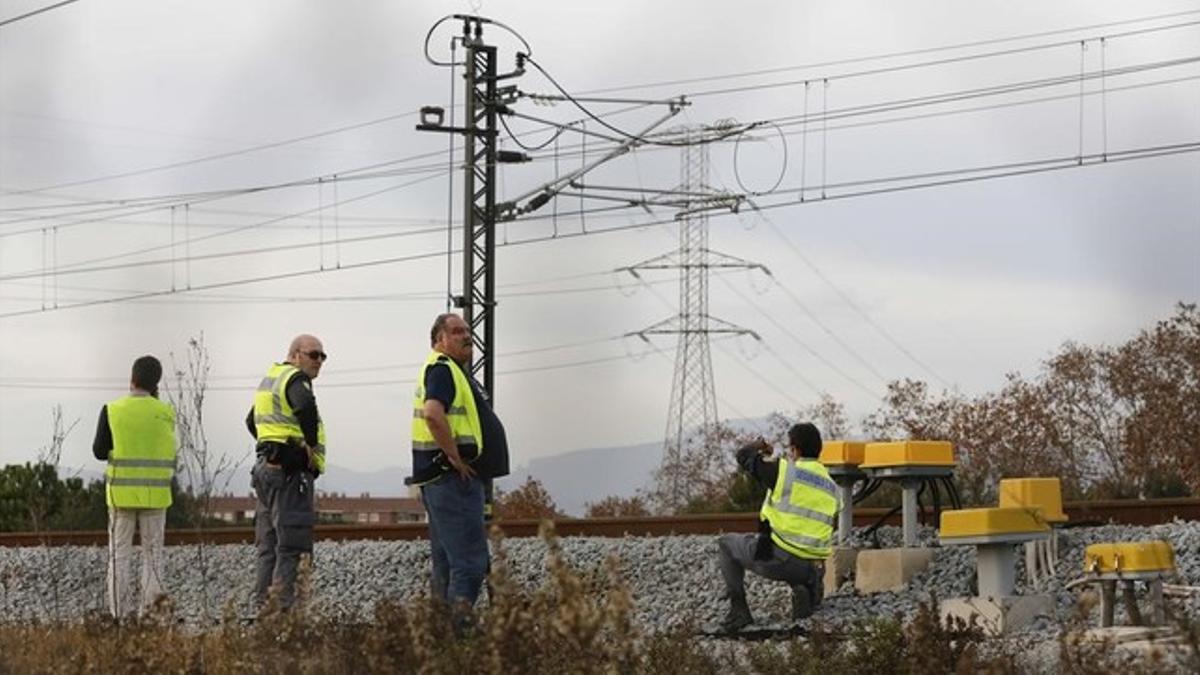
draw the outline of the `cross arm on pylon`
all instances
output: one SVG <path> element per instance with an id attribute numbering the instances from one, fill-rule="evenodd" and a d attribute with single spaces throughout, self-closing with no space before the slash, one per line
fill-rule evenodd
<path id="1" fill-rule="evenodd" d="M 497 221 L 508 221 L 542 207 L 574 181 L 587 173 L 645 143 L 645 135 L 676 115 L 680 109 L 673 106 L 666 114 L 653 122 L 641 131 L 623 140 L 615 147 L 594 161 L 561 176 L 541 186 L 528 191 L 509 201 L 496 205 Z"/>
<path id="2" fill-rule="evenodd" d="M 682 326 L 679 316 L 669 317 L 640 330 L 626 333 L 622 337 L 638 337 L 648 342 L 650 335 L 666 335 L 693 334 L 698 333 L 712 335 L 747 335 L 760 342 L 762 338 L 757 332 L 737 325 L 719 318 L 705 314 L 698 317 L 703 320 L 703 326 L 698 328 Z"/>
<path id="3" fill-rule="evenodd" d="M 771 276 L 770 270 L 764 265 L 703 247 L 699 249 L 699 262 L 681 262 L 679 249 L 630 265 L 614 268 L 613 272 L 628 272 L 637 278 L 641 278 L 636 272 L 644 270 L 687 269 L 745 269 L 750 270 L 759 269 L 766 275 Z"/>

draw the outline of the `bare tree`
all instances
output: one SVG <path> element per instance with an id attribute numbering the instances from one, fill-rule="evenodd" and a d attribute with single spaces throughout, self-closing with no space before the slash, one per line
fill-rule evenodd
<path id="1" fill-rule="evenodd" d="M 57 403 L 52 409 L 52 432 L 50 442 L 39 449 L 36 464 L 28 474 L 30 484 L 26 491 L 26 506 L 32 529 L 41 539 L 40 552 L 43 559 L 43 565 L 50 588 L 49 594 L 40 594 L 43 603 L 50 602 L 52 607 L 46 608 L 50 616 L 61 618 L 62 605 L 60 600 L 59 585 L 66 563 L 66 548 L 50 546 L 45 534 L 48 520 L 62 505 L 64 490 L 58 478 L 58 467 L 66 439 L 78 423 L 78 417 L 68 425 L 64 425 L 63 407 Z"/>
<path id="2" fill-rule="evenodd" d="M 216 617 L 208 582 L 208 558 L 203 533 L 212 515 L 212 497 L 227 488 L 237 464 L 224 454 L 217 455 L 211 451 L 206 430 L 204 414 L 211 360 L 202 334 L 188 340 L 188 349 L 181 363 L 171 351 L 173 378 L 164 384 L 168 399 L 176 411 L 176 428 L 178 444 L 177 461 L 178 470 L 183 476 L 181 486 L 196 508 L 191 516 L 198 535 L 195 550 L 199 571 L 204 582 L 202 604 L 205 619 L 210 620 Z"/>
<path id="3" fill-rule="evenodd" d="M 30 477 L 34 482 L 26 492 L 26 508 L 33 532 L 40 534 L 45 531 L 48 519 L 59 504 L 61 493 L 58 489 L 57 471 L 61 459 L 62 449 L 66 439 L 78 423 L 78 417 L 70 425 L 64 427 L 63 408 L 57 404 L 52 408 L 52 435 L 49 443 L 38 450 L 36 466 Z"/>
<path id="4" fill-rule="evenodd" d="M 851 432 L 844 405 L 827 393 L 822 393 L 818 402 L 800 410 L 799 421 L 809 421 L 817 425 L 824 439 L 829 440 L 848 438 Z"/>

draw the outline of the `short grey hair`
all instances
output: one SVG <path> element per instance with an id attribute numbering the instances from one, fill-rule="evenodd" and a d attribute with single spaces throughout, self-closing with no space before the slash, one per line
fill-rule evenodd
<path id="1" fill-rule="evenodd" d="M 436 317 L 431 328 L 430 336 L 431 340 L 431 347 L 436 345 L 439 335 L 444 331 L 445 325 L 450 318 L 459 316 L 458 314 L 452 313 L 443 313 Z"/>

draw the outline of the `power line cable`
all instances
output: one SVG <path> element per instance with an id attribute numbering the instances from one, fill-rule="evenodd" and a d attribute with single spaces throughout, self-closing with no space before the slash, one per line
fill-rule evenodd
<path id="1" fill-rule="evenodd" d="M 1141 73 L 1164 68 L 1170 68 L 1200 63 L 1200 55 L 1143 63 L 1105 71 L 1095 71 L 1005 83 L 997 85 L 967 89 L 847 107 L 830 111 L 817 116 L 802 116 L 798 115 L 784 116 L 770 121 L 783 125 L 807 122 L 823 122 L 867 115 L 872 115 L 917 107 L 950 103 L 1067 85 L 1076 86 L 1081 81 Z M 800 82 L 788 84 L 804 84 Z"/>
<path id="2" fill-rule="evenodd" d="M 709 343 L 714 344 L 742 368 L 761 381 L 774 391 L 784 397 L 790 399 L 800 407 L 804 406 L 793 395 L 787 392 L 747 365 L 744 359 L 739 360 L 732 356 L 717 339 L 710 337 Z M 812 389 L 816 393 L 821 393 L 818 389 L 805 379 L 803 375 L 789 364 L 777 353 L 768 346 L 763 339 L 755 334 L 756 342 L 797 375 L 799 379 Z M 676 309 L 672 303 L 665 298 L 655 289 L 651 288 L 647 282 L 639 277 L 639 282 L 657 299 L 665 306 L 670 309 Z M 737 335 L 729 335 L 730 339 Z M 722 279 L 728 284 L 728 280 Z"/>
<path id="3" fill-rule="evenodd" d="M 1027 89 L 1078 83 L 1078 74 L 1056 78 L 1010 83 L 996 87 L 955 92 L 945 92 L 931 96 L 896 100 L 836 110 L 820 119 L 843 119 L 865 114 L 876 114 L 924 105 L 948 103 L 983 96 L 1011 93 Z M 318 180 L 327 181 L 331 179 L 319 177 L 270 185 L 217 191 L 184 193 L 138 198 L 143 200 L 194 199 L 201 196 L 234 196 L 269 190 L 311 185 Z M 1196 61 L 1189 59 L 1136 65 L 1130 70 L 1096 72 L 1085 74 L 1085 79 L 1102 78 L 1163 67 L 1175 66 Z M 340 180 L 355 180 L 382 177 L 422 171 L 445 171 L 439 164 L 406 170 L 355 175 L 360 169 L 351 169 L 338 176 Z M 789 116 L 761 121 L 760 124 L 805 125 L 814 118 L 806 114 L 801 116 Z M 132 200 L 105 200 L 105 203 L 118 204 L 99 212 L 124 209 Z M 836 126 L 830 129 L 858 127 L 890 122 L 894 120 L 880 120 L 865 123 Z M 1007 102 L 992 106 L 969 109 L 963 112 L 1025 104 L 1027 102 Z M 7 233 L 0 233 L 0 237 L 39 232 L 39 228 Z M 64 227 L 80 224 L 103 222 L 103 219 L 89 219 L 75 223 L 66 223 Z M 1108 89 L 1114 91 L 1150 86 L 1156 83 Z M 1073 94 L 1069 96 L 1041 98 L 1033 101 L 1057 100 L 1078 96 Z M 957 114 L 958 110 L 926 115 Z M 30 220 L 0 221 L 0 225 Z M 1160 83 L 1186 80 L 1191 78 L 1177 78 Z M 133 214 L 144 213 L 158 209 L 144 209 Z M 53 218 L 53 216 L 31 218 L 35 220 Z M 167 204 L 160 203 L 158 208 L 168 208 Z M 911 116 L 903 119 L 910 119 L 923 116 Z M 544 156 L 534 160 L 550 159 Z"/>
<path id="4" fill-rule="evenodd" d="M 84 179 L 65 182 L 42 187 L 4 191 L 4 196 L 20 196 L 92 184 L 185 167 L 229 158 L 284 146 L 326 136 L 343 133 L 417 115 L 414 111 L 390 115 L 372 120 L 343 126 L 328 130 L 261 144 L 254 146 L 133 170 Z"/>
<path id="5" fill-rule="evenodd" d="M 855 302 L 816 265 L 802 251 L 766 214 L 761 212 L 757 214 L 785 244 L 810 270 L 838 295 L 840 299 L 856 313 L 883 338 L 912 362 L 938 381 L 947 389 L 951 388 L 951 384 L 922 360 L 918 358 L 877 322 Z"/>
<path id="6" fill-rule="evenodd" d="M 1144 147 L 1108 153 L 1106 161 L 1101 162 L 1099 154 L 1084 155 L 1081 163 L 1076 155 L 1060 160 L 1055 164 L 952 179 L 938 180 L 831 195 L 825 201 L 880 195 L 911 190 L 950 186 L 994 179 L 1030 175 L 1068 169 L 1114 164 L 1121 162 L 1172 156 L 1200 151 L 1200 141 L 1163 146 Z M 182 292 L 197 291 L 290 279 L 319 274 L 394 264 L 444 255 L 443 250 L 403 256 L 364 261 L 329 270 L 301 270 L 194 286 Z M 674 218 L 667 220 L 633 223 L 608 228 L 535 237 L 498 244 L 497 248 L 531 244 L 640 229 L 674 222 Z M 43 309 L 21 310 L 0 314 L 0 319 L 126 301 L 172 294 L 175 290 L 150 291 L 121 298 L 107 299 Z M 780 202 L 756 206 L 760 211 L 818 203 L 814 201 L 785 200 Z M 720 217 L 730 213 L 717 212 L 710 217 Z"/>
<path id="7" fill-rule="evenodd" d="M 623 354 L 615 356 L 601 357 L 570 362 L 536 365 L 497 371 L 497 375 L 511 375 L 574 368 L 628 360 L 630 355 Z M 54 384 L 43 382 L 0 382 L 0 389 L 37 390 L 113 390 L 121 386 L 106 384 Z M 321 389 L 328 389 L 352 387 L 356 388 L 376 386 L 409 385 L 415 383 L 415 379 L 391 379 L 339 382 L 326 382 L 324 376 L 320 385 Z M 234 391 L 243 393 L 247 391 L 247 385 L 218 385 L 206 385 L 205 391 L 214 392 L 227 392 Z M 187 391 L 195 390 L 187 387 Z M 411 367 L 416 368 L 417 364 Z"/>
<path id="8" fill-rule="evenodd" d="M 841 377 L 877 400 L 883 400 L 877 391 L 873 390 L 819 353 L 797 336 L 794 331 L 785 326 L 739 289 L 727 280 L 723 279 L 727 287 L 731 289 L 746 304 L 753 308 L 784 334 L 791 338 L 803 349 L 812 356 Z M 823 392 L 806 380 L 798 370 L 792 369 L 800 379 L 816 393 L 821 394 Z"/>
<path id="9" fill-rule="evenodd" d="M 714 340 L 713 345 L 717 347 L 718 351 L 724 354 L 740 367 L 751 375 L 756 379 L 781 396 L 789 400 L 799 408 L 803 408 L 805 404 L 799 401 L 794 395 L 780 387 L 766 377 L 749 366 L 745 359 L 736 357 L 720 342 Z M 772 352 L 778 360 L 780 357 Z M 764 350 L 768 348 L 764 342 Z"/>
<path id="10" fill-rule="evenodd" d="M 99 200 L 95 202 L 106 206 L 65 213 L 31 216 L 0 221 L 0 226 L 30 222 L 51 221 L 83 215 L 129 211 L 133 212 L 115 215 L 135 215 L 147 212 L 143 207 L 150 206 L 149 211 L 181 206 L 186 203 L 207 202 L 254 194 L 262 194 L 277 190 L 319 186 L 329 183 L 352 182 L 400 177 L 417 174 L 437 175 L 446 170 L 441 165 L 367 173 L 350 173 L 342 175 L 320 176 L 269 184 L 261 184 L 252 186 L 202 191 L 195 191 L 120 199 Z M 0 233 L 0 237 L 21 235 L 40 230 L 40 226 L 28 230 Z M 104 217 L 68 223 L 60 226 L 105 222 Z M 73 208 L 80 204 L 73 204 L 68 207 Z"/>
<path id="11" fill-rule="evenodd" d="M 580 95 L 626 91 L 751 77 L 803 70 L 807 70 L 898 58 L 999 44 L 1133 24 L 1200 14 L 1200 10 L 1183 11 L 1124 20 L 989 39 L 932 47 L 892 52 L 788 66 L 700 77 L 660 81 L 633 85 L 625 85 L 582 91 Z"/>
<path id="12" fill-rule="evenodd" d="M 1077 47 L 1082 40 L 1071 40 L 1062 42 L 942 59 L 914 64 L 909 64 L 810 78 L 693 92 L 685 95 L 690 98 L 734 94 L 799 85 L 820 80 L 831 82 L 887 74 L 921 68 L 932 67 L 1051 49 L 1067 47 Z M 1154 29 L 1102 36 L 1106 40 L 1164 30 L 1200 26 L 1200 20 Z M 1101 39 L 1101 35 L 1082 41 L 1084 42 Z"/>
<path id="13" fill-rule="evenodd" d="M 166 265 L 198 261 L 214 260 L 269 253 L 279 253 L 325 246 L 325 241 L 295 243 L 194 255 L 187 255 L 183 257 L 169 257 L 110 265 L 104 265 L 89 267 L 76 267 L 55 271 L 52 276 L 60 276 L 101 272 Z M 342 240 L 346 244 L 365 243 L 425 234 L 439 233 L 443 230 L 439 226 L 422 231 L 414 231 L 361 236 Z M 0 282 L 40 277 L 45 276 L 44 272 L 27 271 L 0 276 Z M 126 257 L 133 254 L 121 254 L 115 257 Z M 153 250 L 160 250 L 164 247 L 157 247 Z M 168 248 L 173 245 L 163 245 Z"/>
<path id="14" fill-rule="evenodd" d="M 828 120 L 838 120 L 897 111 L 925 105 L 949 103 L 995 95 L 995 92 L 944 92 L 927 101 L 921 98 L 896 99 L 852 108 L 836 109 L 828 113 Z M 867 127 L 905 121 L 943 116 L 1001 109 L 1010 107 L 1079 98 L 1078 92 L 1066 94 L 992 104 L 946 111 L 829 126 L 826 131 Z M 824 121 L 821 115 L 805 113 L 761 120 L 763 124 L 776 124 L 780 126 L 806 126 L 815 122 Z M 1180 77 L 1108 88 L 1107 92 L 1128 91 L 1195 80 L 1196 76 Z M 1062 81 L 1054 84 L 1077 84 L 1078 74 L 1063 76 Z M 1022 83 L 1010 83 L 1010 86 L 1023 85 L 1031 89 L 1046 86 L 1041 80 L 1037 86 L 1032 86 L 1030 80 Z M 784 132 L 788 136 L 812 133 L 803 129 L 793 132 Z M 561 156 L 572 157 L 571 146 L 567 146 Z M 1001 93 L 1019 93 L 1021 89 L 1012 88 Z M 545 159 L 547 155 L 534 155 L 533 161 Z M 1099 95 L 1099 92 L 1085 92 L 1085 96 Z M 1107 77 L 1106 73 L 1100 73 L 1100 77 Z M 955 100 L 949 96 L 959 96 Z M 1170 63 L 1172 67 L 1180 64 Z"/>
<path id="15" fill-rule="evenodd" d="M 712 143 L 750 130 L 756 127 L 756 123 L 752 123 L 717 132 L 714 136 L 707 136 L 700 140 L 666 141 L 656 140 L 650 135 L 636 135 L 625 131 L 605 121 L 576 99 L 569 93 L 539 64 L 531 58 L 526 58 L 527 62 L 534 66 L 565 98 L 588 117 L 607 129 L 629 140 L 634 140 L 641 144 L 654 145 L 669 147 L 682 147 L 699 143 Z M 683 98 L 671 105 L 685 105 Z"/>
<path id="16" fill-rule="evenodd" d="M 8 195 L 33 194 L 78 185 L 86 184 L 186 166 L 194 164 L 226 158 L 313 139 L 379 124 L 410 116 L 416 113 L 401 113 L 310 134 L 221 153 L 125 172 L 31 189 L 8 191 Z M 976 42 L 890 54 L 869 56 L 798 66 L 739 74 L 675 81 L 671 83 L 682 83 L 755 74 L 760 74 L 860 62 L 913 54 L 925 53 L 976 46 L 1085 30 L 1115 26 L 1200 13 L 1200 10 L 1194 10 L 1087 26 Z M 1195 25 L 1200 22 L 1189 22 L 1167 26 L 1150 28 L 1104 36 L 1107 39 Z M 862 76 L 868 74 L 877 74 L 878 70 L 832 76 L 838 78 Z M 1064 42 L 1030 47 L 1025 49 L 1038 49 L 1073 44 L 1074 40 L 1069 43 Z M 714 95 L 718 91 L 707 91 L 691 94 L 691 96 Z M 588 116 L 598 120 L 595 115 L 580 106 Z M 68 3 L 58 3 L 35 13 L 56 7 Z M 436 156 L 437 152 L 423 154 L 417 157 Z M 499 22 L 493 22 L 508 30 L 517 33 Z M 1010 49 L 1005 51 L 991 55 L 1010 54 Z M 628 88 L 636 88 L 649 85 L 636 85 Z M 934 61 L 929 63 L 920 65 L 934 65 Z M 613 127 L 619 133 L 623 133 Z"/>
<path id="17" fill-rule="evenodd" d="M 65 268 L 67 273 L 84 265 L 129 257 L 173 248 L 177 243 L 173 242 L 105 256 L 95 257 L 58 266 L 61 270 Z M 299 214 L 307 214 L 334 207 L 340 204 L 347 204 L 375 197 L 385 193 L 413 186 L 437 176 L 427 176 L 418 179 L 344 199 L 334 203 L 300 211 Z M 227 230 L 191 237 L 180 243 L 190 245 L 199 242 L 240 233 L 289 219 L 290 214 L 276 218 L 240 226 Z M 0 277 L 0 281 L 9 278 L 20 278 L 34 274 L 33 270 L 27 271 Z M 396 233 L 400 235 L 424 234 L 436 230 L 431 228 L 423 231 Z M 104 271 L 123 268 L 124 266 L 109 266 Z M 145 263 L 130 263 L 125 266 L 142 266 Z M 435 229 L 440 232 L 440 227 Z"/>
<path id="18" fill-rule="evenodd" d="M 0 28 L 34 16 L 77 2 L 79 0 L 62 0 L 62 1 L 7 19 L 0 21 Z"/>

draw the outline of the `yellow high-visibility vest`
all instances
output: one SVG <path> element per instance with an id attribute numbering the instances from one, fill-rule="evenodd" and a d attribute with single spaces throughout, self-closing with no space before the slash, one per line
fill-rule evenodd
<path id="1" fill-rule="evenodd" d="M 107 403 L 107 417 L 113 440 L 113 445 L 106 469 L 106 499 L 108 507 L 136 509 L 167 509 L 172 503 L 171 482 L 175 472 L 176 458 L 175 433 L 175 411 L 170 405 L 151 396 L 134 396 L 130 395 Z"/>
<path id="2" fill-rule="evenodd" d="M 838 507 L 838 488 L 820 461 L 803 459 L 794 462 L 785 458 L 780 460 L 776 483 L 764 500 L 759 518 L 770 522 L 773 542 L 787 552 L 805 559 L 825 559 L 831 555 L 830 543 Z"/>
<path id="3" fill-rule="evenodd" d="M 441 450 L 424 418 L 425 386 L 425 376 L 429 367 L 437 363 L 443 363 L 449 367 L 455 387 L 455 396 L 446 414 L 453 439 L 457 446 L 474 445 L 479 451 L 474 458 L 463 457 L 465 461 L 473 461 L 482 455 L 484 449 L 480 418 L 470 384 L 465 374 L 454 360 L 439 352 L 431 351 L 420 371 L 413 399 L 413 415 L 411 429 L 412 447 L 415 452 L 435 452 Z"/>
<path id="4" fill-rule="evenodd" d="M 258 441 L 286 444 L 292 439 L 304 441 L 303 432 L 286 395 L 287 386 L 291 378 L 300 371 L 297 367 L 285 362 L 272 364 L 259 386 L 254 397 L 254 418 Z M 319 473 L 325 473 L 326 435 L 324 425 L 318 414 L 318 443 L 314 450 L 314 464 Z"/>

